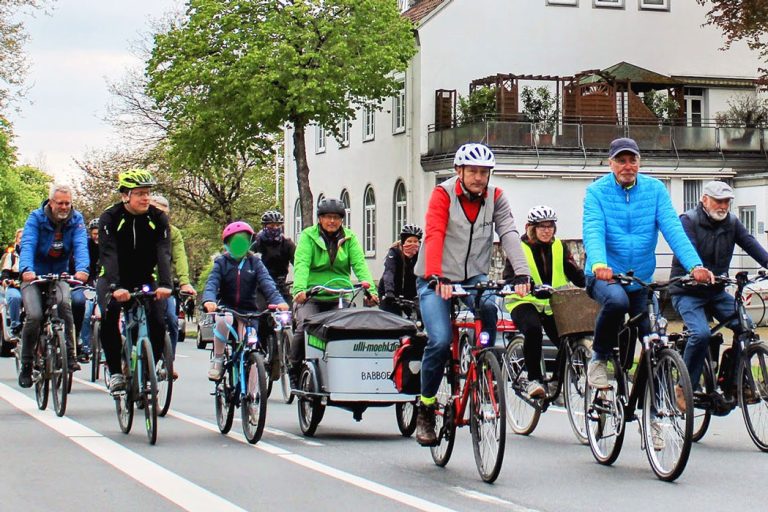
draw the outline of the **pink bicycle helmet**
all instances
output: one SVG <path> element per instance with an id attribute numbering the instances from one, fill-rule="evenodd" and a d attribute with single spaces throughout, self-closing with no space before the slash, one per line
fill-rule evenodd
<path id="1" fill-rule="evenodd" d="M 244 232 L 254 236 L 255 233 L 253 229 L 248 223 L 241 221 L 237 221 L 227 225 L 224 229 L 222 233 L 222 241 L 237 233 Z"/>

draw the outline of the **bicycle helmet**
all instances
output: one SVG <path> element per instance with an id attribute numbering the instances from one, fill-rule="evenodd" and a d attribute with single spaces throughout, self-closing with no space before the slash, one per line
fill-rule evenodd
<path id="1" fill-rule="evenodd" d="M 454 160 L 454 166 L 460 166 L 471 165 L 491 168 L 495 167 L 495 158 L 493 152 L 485 145 L 477 143 L 469 143 L 461 146 L 456 152 Z"/>
<path id="2" fill-rule="evenodd" d="M 401 240 L 409 237 L 414 236 L 421 240 L 423 236 L 423 230 L 419 226 L 412 224 L 407 224 L 402 227 L 400 234 Z"/>
<path id="3" fill-rule="evenodd" d="M 262 215 L 261 220 L 262 224 L 266 224 L 275 223 L 284 224 L 284 217 L 280 212 L 272 210 L 266 212 Z"/>
<path id="4" fill-rule="evenodd" d="M 248 223 L 241 221 L 237 221 L 229 224 L 225 227 L 222 233 L 222 241 L 237 233 L 242 233 L 240 232 L 249 233 L 252 237 L 255 233 L 252 227 Z"/>
<path id="5" fill-rule="evenodd" d="M 152 174 L 148 171 L 144 169 L 133 169 L 119 174 L 118 178 L 118 188 L 121 192 L 137 188 L 147 187 L 151 187 L 157 184 Z"/>
<path id="6" fill-rule="evenodd" d="M 332 198 L 326 198 L 321 200 L 318 204 L 317 209 L 317 216 L 319 217 L 326 214 L 337 214 L 343 218 L 345 215 L 345 206 L 343 202 L 338 199 Z"/>
<path id="7" fill-rule="evenodd" d="M 98 229 L 99 225 L 99 220 L 100 219 L 96 218 L 90 221 L 88 225 L 88 230 Z"/>
<path id="8" fill-rule="evenodd" d="M 537 224 L 543 222 L 549 221 L 556 222 L 557 218 L 556 212 L 550 207 L 545 205 L 538 205 L 530 209 L 528 213 L 527 220 L 529 224 Z"/>

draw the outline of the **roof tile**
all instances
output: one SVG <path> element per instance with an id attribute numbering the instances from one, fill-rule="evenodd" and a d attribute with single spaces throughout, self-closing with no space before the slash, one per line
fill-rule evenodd
<path id="1" fill-rule="evenodd" d="M 421 0 L 402 14 L 415 23 L 417 23 L 422 20 L 438 7 L 446 0 Z"/>

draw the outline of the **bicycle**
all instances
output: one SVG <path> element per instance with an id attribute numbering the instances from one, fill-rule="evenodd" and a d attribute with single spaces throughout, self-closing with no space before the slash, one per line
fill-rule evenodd
<path id="1" fill-rule="evenodd" d="M 219 306 L 214 314 L 231 314 L 244 324 L 244 336 L 240 337 L 234 328 L 229 327 L 232 344 L 226 342 L 222 376 L 215 384 L 214 396 L 217 425 L 222 434 L 226 434 L 230 431 L 233 421 L 235 407 L 240 407 L 243 433 L 249 443 L 256 444 L 262 436 L 267 412 L 267 374 L 265 366 L 264 350 L 257 335 L 259 318 L 265 315 L 278 315 L 273 306 L 259 313 L 241 313 L 233 309 Z"/>
<path id="2" fill-rule="evenodd" d="M 747 313 L 743 296 L 745 288 L 751 284 L 768 279 L 768 274 L 762 272 L 750 279 L 747 271 L 737 272 L 734 278 L 716 276 L 716 284 L 736 285 L 735 295 L 736 309 L 733 316 L 711 328 L 712 336 L 699 383 L 703 392 L 694 393 L 694 424 L 693 441 L 700 441 L 708 429 L 712 415 L 725 416 L 738 406 L 742 409 L 744 422 L 751 439 L 760 451 L 768 451 L 768 348 L 759 339 L 754 324 Z M 719 358 L 720 346 L 723 342 L 720 330 L 734 319 L 738 319 L 740 335 L 735 336 L 732 347 L 725 350 Z M 681 354 L 685 347 L 689 333 L 685 331 L 674 337 Z M 734 388 L 737 396 L 729 400 L 723 394 L 732 395 Z"/>
<path id="3" fill-rule="evenodd" d="M 674 283 L 691 282 L 688 276 L 671 280 L 666 283 L 646 283 L 629 273 L 614 275 L 615 285 L 635 283 L 647 291 L 646 310 L 627 320 L 618 334 L 618 346 L 614 347 L 609 362 L 609 380 L 613 382 L 609 389 L 595 389 L 587 382 L 585 393 L 585 424 L 590 448 L 594 457 L 600 464 L 610 465 L 617 459 L 622 447 L 627 423 L 638 419 L 642 447 L 645 451 L 652 469 L 658 478 L 665 481 L 673 481 L 681 475 L 687 463 L 691 448 L 693 428 L 693 400 L 690 379 L 683 360 L 666 334 L 667 321 L 661 314 L 656 293 Z M 635 342 L 640 324 L 647 316 L 650 321 L 650 332 L 643 336 L 639 361 L 633 374 Z M 685 405 L 684 411 L 678 409 L 675 386 L 680 386 Z M 636 409 L 642 409 L 642 416 L 637 418 Z"/>
<path id="4" fill-rule="evenodd" d="M 168 333 L 165 332 L 163 350 L 155 365 L 156 369 L 158 388 L 158 416 L 165 417 L 170 407 L 175 379 L 174 375 L 175 353 Z M 177 281 L 173 289 L 173 295 L 180 301 L 193 297 L 194 295 L 180 291 Z M 180 336 L 178 342 L 183 341 Z"/>
<path id="5" fill-rule="evenodd" d="M 528 383 L 523 348 L 525 339 L 519 332 L 512 336 L 506 347 L 503 363 L 506 386 L 506 402 L 507 418 L 515 434 L 528 435 L 537 427 L 541 414 L 546 412 L 551 404 L 557 401 L 562 391 L 570 425 L 580 444 L 588 444 L 584 418 L 584 407 L 587 366 L 591 357 L 591 340 L 598 308 L 596 303 L 589 298 L 584 290 L 576 288 L 556 290 L 548 286 L 537 286 L 532 293 L 536 298 L 549 298 L 559 336 L 559 345 L 553 374 L 549 378 L 542 360 L 543 380 L 548 395 L 540 399 L 530 398 L 525 391 Z M 556 386 L 552 391 L 550 384 Z"/>
<path id="6" fill-rule="evenodd" d="M 123 433 L 128 434 L 132 427 L 135 406 L 145 411 L 145 427 L 149 444 L 155 445 L 157 440 L 158 390 L 156 370 L 152 347 L 148 332 L 147 307 L 146 302 L 155 299 L 155 291 L 152 291 L 149 285 L 145 285 L 130 294 L 130 298 L 123 306 L 125 325 L 123 346 L 121 351 L 123 374 L 126 380 L 126 390 L 113 393 L 119 425 Z"/>
<path id="7" fill-rule="evenodd" d="M 460 366 L 460 343 L 458 313 L 460 309 L 459 300 L 470 296 L 469 291 L 475 290 L 475 311 L 479 311 L 483 292 L 489 291 L 502 297 L 514 293 L 512 287 L 503 281 L 492 282 L 488 281 L 469 286 L 453 283 L 451 318 L 453 335 L 451 345 L 451 354 L 436 396 L 436 423 L 437 441 L 435 446 L 430 447 L 432 457 L 436 465 L 443 467 L 450 461 L 456 437 L 456 428 L 469 424 L 473 443 L 474 457 L 479 474 L 485 482 L 492 483 L 497 479 L 503 462 L 506 434 L 505 393 L 504 376 L 499 362 L 503 356 L 503 347 L 488 346 L 487 333 L 481 332 L 481 322 L 478 315 L 475 319 L 475 345 L 470 349 L 466 375 L 462 374 Z M 429 283 L 433 287 L 436 281 Z"/>

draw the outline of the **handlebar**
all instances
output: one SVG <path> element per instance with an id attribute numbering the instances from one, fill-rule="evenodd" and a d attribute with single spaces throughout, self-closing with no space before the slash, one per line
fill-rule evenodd
<path id="1" fill-rule="evenodd" d="M 79 286 L 83 286 L 85 283 L 82 281 L 75 279 L 69 275 L 65 273 L 61 274 L 52 274 L 38 275 L 34 280 L 30 281 L 30 284 L 48 283 L 53 282 L 59 281 L 63 281 L 71 285 Z"/>
<path id="2" fill-rule="evenodd" d="M 307 299 L 319 294 L 320 293 L 327 293 L 333 295 L 355 294 L 362 290 L 367 298 L 372 296 L 369 290 L 370 284 L 366 282 L 360 282 L 362 283 L 355 284 L 350 288 L 333 288 L 322 285 L 316 285 L 306 292 Z"/>
<path id="3" fill-rule="evenodd" d="M 290 325 L 292 315 L 290 311 L 285 311 L 277 310 L 277 305 L 269 305 L 267 309 L 259 312 L 253 312 L 243 313 L 231 308 L 219 305 L 215 311 L 207 314 L 224 314 L 229 313 L 242 320 L 249 321 L 257 320 L 261 317 L 267 315 L 271 315 L 276 322 L 283 326 Z"/>
<path id="4" fill-rule="evenodd" d="M 625 285 L 636 284 L 644 288 L 650 289 L 654 291 L 664 289 L 676 284 L 685 285 L 701 285 L 690 275 L 679 276 L 666 281 L 655 281 L 648 283 L 635 276 L 630 272 L 626 273 L 614 274 L 613 279 L 614 283 Z"/>

